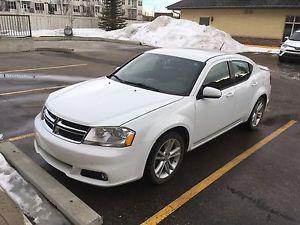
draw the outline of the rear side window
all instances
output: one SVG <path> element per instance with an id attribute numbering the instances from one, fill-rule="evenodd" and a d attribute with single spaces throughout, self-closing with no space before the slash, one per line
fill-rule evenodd
<path id="1" fill-rule="evenodd" d="M 233 71 L 234 79 L 235 83 L 239 83 L 245 81 L 250 77 L 252 71 L 252 67 L 254 67 L 247 62 L 245 61 L 233 60 L 235 61 L 231 61 L 231 66 Z"/>
<path id="2" fill-rule="evenodd" d="M 227 62 L 222 62 L 213 66 L 208 73 L 203 83 L 203 87 L 209 86 L 210 87 L 216 88 L 220 90 L 222 90 L 232 85 L 231 78 L 229 68 Z"/>

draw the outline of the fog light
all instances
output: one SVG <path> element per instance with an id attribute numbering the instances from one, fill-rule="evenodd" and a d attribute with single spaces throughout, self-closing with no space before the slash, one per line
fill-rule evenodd
<path id="1" fill-rule="evenodd" d="M 108 178 L 106 174 L 101 172 L 94 171 L 83 169 L 81 171 L 81 175 L 89 178 L 99 180 L 108 181 Z"/>

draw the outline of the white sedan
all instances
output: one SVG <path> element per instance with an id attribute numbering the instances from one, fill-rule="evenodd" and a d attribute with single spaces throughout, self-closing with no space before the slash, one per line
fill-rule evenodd
<path id="1" fill-rule="evenodd" d="M 144 176 L 154 183 L 163 183 L 172 178 L 180 167 L 185 153 L 194 149 L 238 125 L 244 123 L 252 129 L 257 127 L 262 119 L 264 111 L 269 99 L 271 89 L 270 80 L 270 73 L 268 68 L 256 64 L 251 60 L 244 56 L 219 52 L 185 49 L 155 49 L 140 55 L 116 70 L 113 74 L 73 85 L 50 94 L 41 113 L 35 118 L 35 129 L 36 133 L 35 146 L 36 151 L 50 164 L 70 177 L 80 181 L 99 186 L 114 186 L 140 179 Z"/>

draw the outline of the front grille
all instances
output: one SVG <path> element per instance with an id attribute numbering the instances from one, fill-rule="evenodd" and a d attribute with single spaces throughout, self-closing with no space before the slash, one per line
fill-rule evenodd
<path id="1" fill-rule="evenodd" d="M 300 54 L 300 48 L 299 50 L 297 49 L 295 50 L 288 50 L 285 52 L 292 52 Z"/>
<path id="2" fill-rule="evenodd" d="M 43 111 L 43 116 L 45 124 L 53 134 L 64 139 L 77 143 L 81 143 L 84 139 L 90 128 L 90 127 L 74 123 L 60 118 L 52 113 L 47 109 L 45 108 Z"/>

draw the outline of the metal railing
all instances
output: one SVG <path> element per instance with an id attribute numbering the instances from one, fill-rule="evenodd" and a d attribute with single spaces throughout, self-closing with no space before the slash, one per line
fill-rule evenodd
<path id="1" fill-rule="evenodd" d="M 14 15 L 4 14 L 0 14 L 0 37 L 30 37 L 32 36 L 30 19 L 29 15 Z"/>

